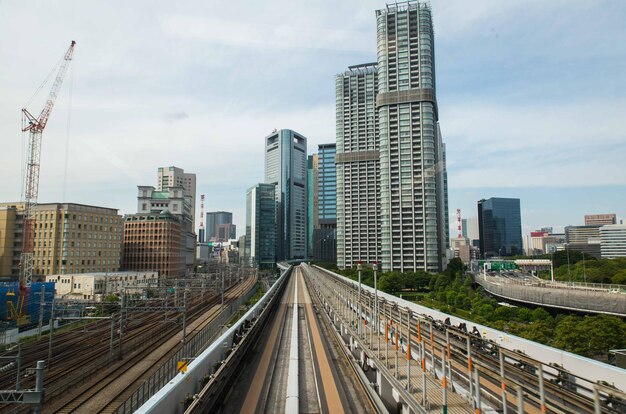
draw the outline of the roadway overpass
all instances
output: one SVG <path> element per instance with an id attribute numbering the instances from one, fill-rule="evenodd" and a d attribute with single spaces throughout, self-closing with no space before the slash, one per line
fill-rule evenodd
<path id="1" fill-rule="evenodd" d="M 482 286 L 485 290 L 494 296 L 507 300 L 541 306 L 582 312 L 606 314 L 626 317 L 626 287 L 622 285 L 611 285 L 555 282 L 534 278 L 521 279 L 478 273 L 474 277 L 475 282 Z"/>

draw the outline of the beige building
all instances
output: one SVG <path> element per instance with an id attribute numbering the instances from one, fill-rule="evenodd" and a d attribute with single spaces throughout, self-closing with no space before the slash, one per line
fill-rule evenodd
<path id="1" fill-rule="evenodd" d="M 21 239 L 18 245 L 16 245 L 15 234 L 15 223 L 17 215 L 17 208 L 13 206 L 4 206 L 0 208 L 0 276 L 8 276 L 12 274 L 13 258 L 14 249 L 21 247 Z M 18 263 L 19 261 L 19 254 L 18 256 Z"/>
<path id="2" fill-rule="evenodd" d="M 195 208 L 196 186 L 196 174 L 192 173 L 185 173 L 183 169 L 173 166 L 168 167 L 158 167 L 157 187 L 157 191 L 164 191 L 171 187 L 183 187 L 185 196 L 190 197 L 190 215 L 192 219 L 192 232 L 195 232 Z M 142 212 L 140 209 L 138 212 Z"/>
<path id="3" fill-rule="evenodd" d="M 602 225 L 612 225 L 617 224 L 616 214 L 595 214 L 591 215 L 585 215 L 584 218 L 585 226 Z"/>
<path id="4" fill-rule="evenodd" d="M 116 209 L 71 203 L 42 203 L 35 207 L 34 220 L 34 267 L 36 276 L 56 274 L 63 274 L 93 272 L 114 272 L 119 270 L 120 263 L 122 232 L 122 218 Z M 5 239 L 12 237 L 12 247 L 10 241 L 0 247 L 3 276 L 18 276 L 22 241 L 23 203 L 1 203 L 0 208 L 5 207 L 7 220 L 1 220 L 6 215 L 0 214 L 0 238 Z M 11 265 L 10 272 L 4 273 L 6 264 L 10 259 Z M 11 249 L 11 259 L 7 258 Z M 11 216 L 15 210 L 15 219 Z"/>
<path id="5" fill-rule="evenodd" d="M 127 294 L 142 293 L 144 287 L 150 286 L 155 287 L 159 285 L 159 276 L 157 272 L 117 272 L 113 273 L 88 273 L 80 274 L 48 275 L 45 281 L 55 283 L 55 298 L 81 300 L 100 301 L 109 294 L 120 294 L 124 289 Z"/>

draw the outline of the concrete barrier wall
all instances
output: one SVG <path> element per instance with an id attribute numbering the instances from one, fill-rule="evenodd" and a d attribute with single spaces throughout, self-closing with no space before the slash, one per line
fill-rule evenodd
<path id="1" fill-rule="evenodd" d="M 485 326 L 414 303 L 383 292 L 378 291 L 378 297 L 397 304 L 402 307 L 410 310 L 416 314 L 428 316 L 440 321 L 450 318 L 451 325 L 457 325 L 465 322 L 469 332 L 474 326 L 479 330 L 483 338 L 493 341 L 503 348 L 515 351 L 521 351 L 530 357 L 546 364 L 553 363 L 558 364 L 571 373 L 593 383 L 600 381 L 605 381 L 615 386 L 623 392 L 626 392 L 626 370 L 606 364 L 528 340 Z M 355 286 L 359 284 L 350 279 L 317 266 L 314 267 Z M 374 289 L 363 284 L 361 289 L 373 293 Z"/>
<path id="2" fill-rule="evenodd" d="M 160 413 L 177 414 L 185 412 L 183 403 L 187 398 L 196 394 L 202 389 L 206 378 L 213 373 L 217 364 L 224 359 L 227 352 L 232 346 L 235 333 L 244 322 L 254 319 L 259 315 L 283 283 L 289 272 L 284 272 L 278 280 L 252 308 L 203 352 L 189 364 L 186 373 L 180 373 L 140 407 L 135 413 Z"/>
<path id="3" fill-rule="evenodd" d="M 617 291 L 609 291 L 574 289 L 535 286 L 531 285 L 526 286 L 517 284 L 509 284 L 506 280 L 491 276 L 476 275 L 475 280 L 486 290 L 493 295 L 516 301 L 543 306 L 596 313 L 601 313 L 622 316 L 626 316 L 626 295 Z"/>

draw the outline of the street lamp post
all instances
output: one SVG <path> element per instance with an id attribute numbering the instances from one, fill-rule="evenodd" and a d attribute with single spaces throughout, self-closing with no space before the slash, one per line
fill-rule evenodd
<path id="1" fill-rule="evenodd" d="M 379 331 L 378 320 L 378 306 L 377 285 L 377 281 L 378 265 L 376 261 L 374 263 L 373 261 L 374 281 L 374 291 L 375 295 L 374 310 L 374 327 L 375 325 L 377 332 L 377 336 Z"/>

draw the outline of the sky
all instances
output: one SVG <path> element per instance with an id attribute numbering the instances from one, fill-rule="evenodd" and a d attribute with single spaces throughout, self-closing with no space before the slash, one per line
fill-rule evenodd
<path id="1" fill-rule="evenodd" d="M 308 137 L 309 154 L 317 151 L 317 144 L 335 142 L 335 76 L 355 64 L 376 61 L 375 10 L 385 7 L 385 1 L 286 0 L 257 2 L 171 1 L 0 0 L 0 173 L 0 201 L 20 200 L 25 136 L 21 134 L 21 110 L 66 51 L 72 39 L 77 41 L 74 58 L 43 137 L 39 202 L 71 202 L 118 208 L 121 214 L 136 213 L 137 185 L 156 185 L 157 167 L 174 165 L 197 174 L 197 195 L 206 194 L 205 211 L 231 210 L 240 235 L 245 229 L 245 190 L 263 180 L 263 141 L 274 128 L 291 128 Z M 593 0 L 510 1 L 488 0 L 433 0 L 437 93 L 441 127 L 447 151 L 451 228 L 455 228 L 456 209 L 461 208 L 463 217 L 475 217 L 479 198 L 520 197 L 524 234 L 536 228 L 583 224 L 583 214 L 613 213 L 626 218 L 626 2 Z M 49 82 L 27 108 L 40 112 L 50 87 Z"/>

